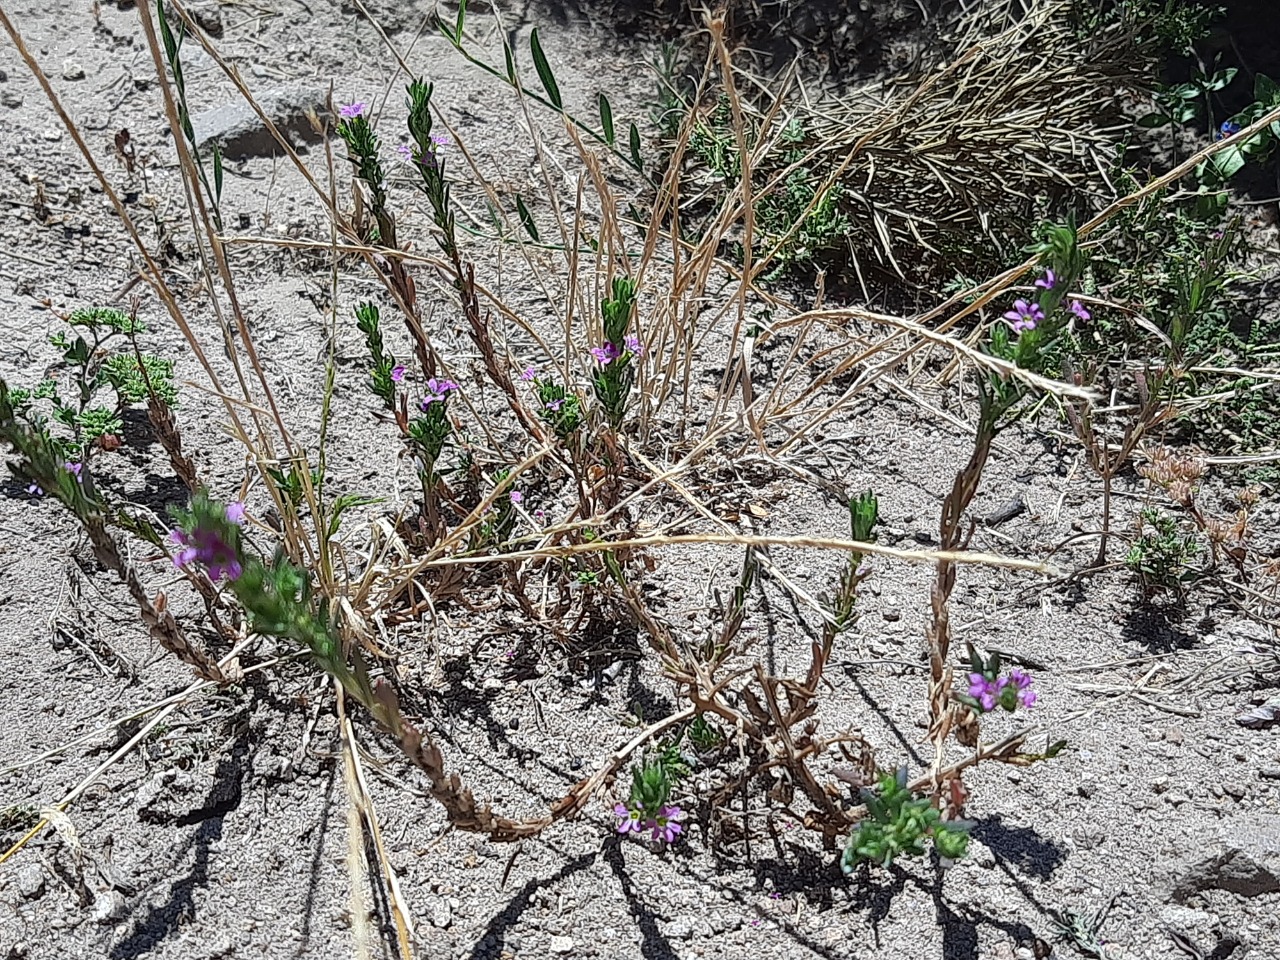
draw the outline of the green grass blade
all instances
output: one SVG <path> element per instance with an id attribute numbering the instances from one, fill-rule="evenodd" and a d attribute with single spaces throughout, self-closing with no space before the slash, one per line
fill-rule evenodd
<path id="1" fill-rule="evenodd" d="M 643 172 L 643 162 L 640 154 L 641 142 L 638 128 L 633 121 L 630 126 L 629 144 L 632 162 L 637 170 Z"/>
<path id="2" fill-rule="evenodd" d="M 610 147 L 614 146 L 616 140 L 613 116 L 611 106 L 605 94 L 601 93 L 599 96 L 599 107 L 602 129 L 606 142 Z"/>
<path id="3" fill-rule="evenodd" d="M 563 101 L 558 86 L 539 40 L 536 27 L 532 32 L 530 40 L 531 51 L 537 73 L 549 100 L 556 109 L 563 111 Z"/>
<path id="4" fill-rule="evenodd" d="M 540 242 L 540 236 L 535 222 L 530 212 L 524 203 L 522 198 L 517 194 L 515 199 L 517 208 L 518 215 L 524 228 L 531 238 L 536 242 Z"/>

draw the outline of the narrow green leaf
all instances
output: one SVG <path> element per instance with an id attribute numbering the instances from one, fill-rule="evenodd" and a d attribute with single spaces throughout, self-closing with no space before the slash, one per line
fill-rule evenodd
<path id="1" fill-rule="evenodd" d="M 605 94 L 601 93 L 599 96 L 599 106 L 602 129 L 606 143 L 612 147 L 616 141 L 613 115 L 611 106 Z"/>
<path id="2" fill-rule="evenodd" d="M 215 187 L 214 203 L 215 207 L 220 205 L 223 183 L 224 174 L 221 151 L 216 143 L 213 147 L 212 162 L 214 174 L 214 189 Z"/>
<path id="3" fill-rule="evenodd" d="M 530 212 L 525 205 L 521 196 L 517 194 L 516 198 L 517 212 L 522 224 L 526 231 L 535 242 L 540 242 L 540 236 L 535 222 Z"/>
<path id="4" fill-rule="evenodd" d="M 1169 125 L 1173 122 L 1172 118 L 1159 112 L 1152 112 L 1141 117 L 1136 121 L 1139 127 L 1148 129 L 1157 128 Z"/>
<path id="5" fill-rule="evenodd" d="M 633 121 L 630 126 L 629 144 L 632 162 L 635 167 L 638 171 L 643 171 L 643 162 L 640 154 L 641 142 L 638 128 Z"/>
<path id="6" fill-rule="evenodd" d="M 455 31 L 456 41 L 460 44 L 462 40 L 467 4 L 467 0 L 460 0 L 456 23 Z"/>
<path id="7" fill-rule="evenodd" d="M 514 63 L 513 52 L 509 44 L 504 42 L 504 56 L 505 60 L 507 81 L 514 87 L 516 80 L 515 67 Z"/>
<path id="8" fill-rule="evenodd" d="M 530 41 L 531 51 L 537 73 L 549 100 L 557 110 L 563 110 L 562 98 L 551 68 L 539 41 L 537 29 L 532 30 Z"/>

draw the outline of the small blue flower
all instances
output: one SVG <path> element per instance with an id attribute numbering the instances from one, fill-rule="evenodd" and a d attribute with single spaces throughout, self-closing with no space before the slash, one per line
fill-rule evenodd
<path id="1" fill-rule="evenodd" d="M 1229 120 L 1223 122 L 1220 127 L 1218 139 L 1223 139 L 1238 133 L 1241 129 L 1240 125 Z"/>

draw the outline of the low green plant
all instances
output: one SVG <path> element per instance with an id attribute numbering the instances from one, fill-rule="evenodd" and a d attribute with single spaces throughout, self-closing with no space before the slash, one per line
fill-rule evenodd
<path id="1" fill-rule="evenodd" d="M 1197 572 L 1189 568 L 1199 555 L 1200 550 L 1195 535 L 1184 530 L 1176 518 L 1155 508 L 1147 507 L 1141 511 L 1139 534 L 1127 553 L 1125 560 L 1126 566 L 1136 573 L 1145 587 L 1178 590 L 1196 578 Z"/>
<path id="2" fill-rule="evenodd" d="M 887 867 L 902 856 L 924 856 L 926 841 L 931 841 L 940 856 L 948 860 L 960 859 L 966 854 L 971 823 L 958 820 L 944 821 L 939 811 L 928 798 L 915 794 L 908 787 L 906 765 L 894 772 L 881 774 L 877 788 L 863 788 L 860 794 L 869 814 L 850 835 L 841 859 L 841 868 L 846 875 L 851 874 L 860 862 L 875 862 Z"/>
<path id="3" fill-rule="evenodd" d="M 62 353 L 61 362 L 69 377 L 50 376 L 31 388 L 10 388 L 8 397 L 15 414 L 48 439 L 68 465 L 67 469 L 77 474 L 96 449 L 117 444 L 126 407 L 145 402 L 151 392 L 167 406 L 176 404 L 172 361 L 137 351 L 133 344 L 144 328 L 139 321 L 119 310 L 104 307 L 75 310 L 65 321 L 71 330 L 50 335 L 49 342 Z M 114 394 L 114 400 L 106 403 L 104 394 Z"/>

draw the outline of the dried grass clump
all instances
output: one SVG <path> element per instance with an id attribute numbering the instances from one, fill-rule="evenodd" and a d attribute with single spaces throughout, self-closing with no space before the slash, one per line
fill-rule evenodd
<path id="1" fill-rule="evenodd" d="M 926 58 L 912 76 L 872 84 L 838 101 L 799 107 L 795 114 L 806 136 L 804 165 L 838 191 L 839 209 L 848 222 L 847 254 L 864 292 L 871 271 L 917 281 L 943 270 L 948 280 L 958 271 L 994 263 L 1026 240 L 1037 217 L 1070 194 L 1072 204 L 1087 207 L 1111 199 L 1105 173 L 1116 132 L 1106 125 L 1117 115 L 1126 90 L 1137 82 L 1144 60 L 1126 32 L 1120 27 L 1083 37 L 1071 19 L 1070 4 L 1055 0 L 1027 0 L 1026 9 L 1011 0 L 1005 4 L 984 4 L 960 19 L 940 65 Z M 781 171 L 772 184 L 784 183 L 790 171 Z"/>

